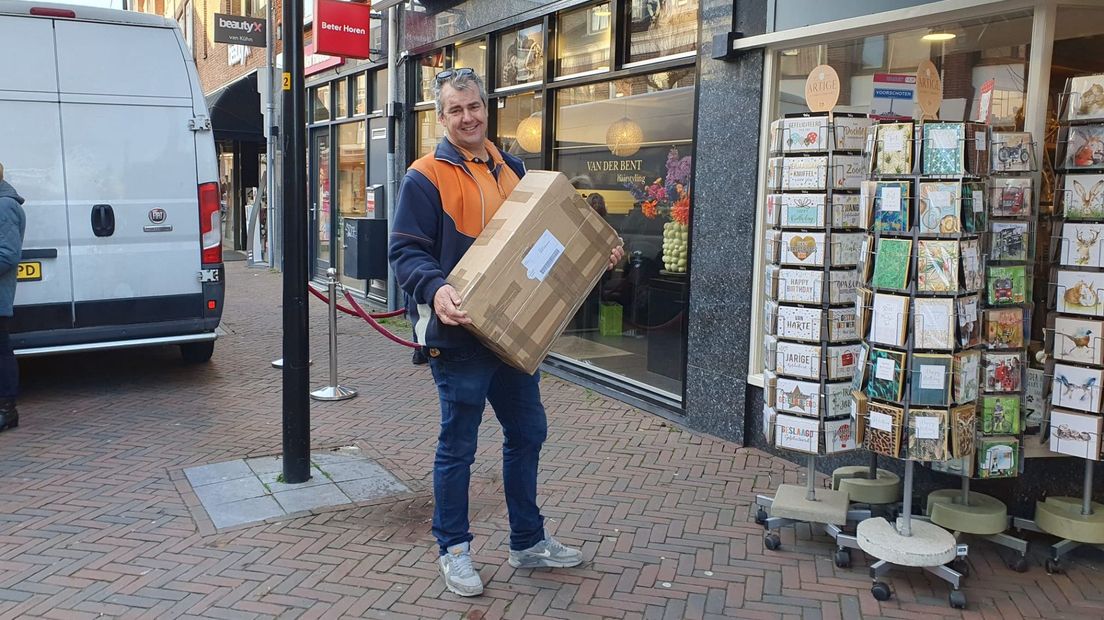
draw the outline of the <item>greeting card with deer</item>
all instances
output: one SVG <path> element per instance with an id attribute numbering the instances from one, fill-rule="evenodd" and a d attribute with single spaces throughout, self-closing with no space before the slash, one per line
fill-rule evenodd
<path id="1" fill-rule="evenodd" d="M 1067 266 L 1104 268 L 1104 240 L 1100 239 L 1104 231 L 1104 224 L 1064 223 L 1062 233 L 1062 241 L 1059 247 L 1061 252 L 1060 259 L 1061 264 Z"/>

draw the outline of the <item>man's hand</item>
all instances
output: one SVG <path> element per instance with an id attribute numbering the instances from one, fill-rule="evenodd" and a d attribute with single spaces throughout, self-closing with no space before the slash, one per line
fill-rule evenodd
<path id="1" fill-rule="evenodd" d="M 616 246 L 612 249 L 607 268 L 607 271 L 614 269 L 624 256 L 623 241 L 619 239 L 620 245 Z"/>
<path id="2" fill-rule="evenodd" d="M 435 312 L 440 322 L 446 325 L 454 326 L 468 324 L 472 322 L 467 313 L 459 308 L 462 299 L 456 290 L 451 285 L 445 284 L 439 288 L 434 297 L 433 303 Z"/>

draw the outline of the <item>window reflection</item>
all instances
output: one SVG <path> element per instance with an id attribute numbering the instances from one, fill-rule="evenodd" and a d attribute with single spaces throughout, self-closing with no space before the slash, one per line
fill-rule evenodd
<path id="1" fill-rule="evenodd" d="M 445 69 L 445 55 L 443 49 L 422 58 L 419 65 L 419 101 L 429 101 L 433 100 L 433 87 L 436 74 Z"/>
<path id="2" fill-rule="evenodd" d="M 543 80 L 545 59 L 544 48 L 544 33 L 542 25 L 538 24 L 502 33 L 497 39 L 498 66 L 496 88 L 504 88 L 522 84 L 539 82 Z"/>
<path id="3" fill-rule="evenodd" d="M 432 152 L 435 148 L 441 138 L 444 137 L 444 128 L 438 123 L 436 113 L 434 109 L 430 109 L 416 112 L 417 122 L 416 126 L 417 128 L 417 156 L 420 157 Z"/>
<path id="4" fill-rule="evenodd" d="M 366 191 L 367 181 L 366 158 L 366 122 L 360 121 L 339 125 L 337 133 L 337 146 L 338 152 L 336 186 L 337 209 L 338 213 L 337 228 L 338 234 L 343 234 L 345 217 L 366 217 Z M 363 290 L 364 282 L 346 277 L 343 272 L 344 253 L 339 246 L 335 259 L 340 280 L 344 285 L 357 290 Z"/>
<path id="5" fill-rule="evenodd" d="M 367 74 L 362 73 L 355 76 L 354 110 L 354 114 L 358 115 L 367 114 Z"/>
<path id="6" fill-rule="evenodd" d="M 698 0 L 632 0 L 628 7 L 629 17 L 629 49 L 627 61 L 631 63 L 695 50 L 697 42 Z"/>
<path id="7" fill-rule="evenodd" d="M 472 68 L 480 78 L 486 81 L 486 43 L 482 40 L 478 40 L 467 44 L 459 45 L 455 49 L 455 56 L 454 67 L 459 68 L 463 67 Z"/>
<path id="8" fill-rule="evenodd" d="M 543 142 L 543 104 L 539 94 L 525 93 L 504 98 L 499 104 L 497 110 L 498 144 L 509 153 L 521 158 L 528 169 L 540 168 Z"/>
<path id="9" fill-rule="evenodd" d="M 348 106 L 347 83 L 346 79 L 342 79 L 334 82 L 335 114 L 335 118 L 344 118 L 348 116 Z"/>
<path id="10" fill-rule="evenodd" d="M 324 84 L 313 89 L 312 105 L 313 111 L 312 118 L 313 122 L 319 122 L 331 120 L 330 107 L 330 94 L 331 88 L 329 84 Z"/>
<path id="11" fill-rule="evenodd" d="M 610 69 L 610 28 L 611 6 L 608 2 L 576 10 L 562 13 L 559 18 L 557 43 L 559 52 L 556 63 L 556 76 L 564 76 L 593 71 Z"/>

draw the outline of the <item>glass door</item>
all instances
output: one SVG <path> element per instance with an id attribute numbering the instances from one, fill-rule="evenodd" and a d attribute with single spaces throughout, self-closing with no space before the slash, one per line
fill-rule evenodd
<path id="1" fill-rule="evenodd" d="M 314 131 L 311 142 L 313 169 L 311 170 L 310 217 L 312 248 L 311 254 L 314 271 L 313 276 L 324 277 L 326 271 L 330 266 L 332 242 L 332 204 L 330 171 L 331 165 L 330 140 L 328 127 Z"/>

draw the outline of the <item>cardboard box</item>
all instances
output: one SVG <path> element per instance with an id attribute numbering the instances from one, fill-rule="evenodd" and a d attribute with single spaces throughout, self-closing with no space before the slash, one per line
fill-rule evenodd
<path id="1" fill-rule="evenodd" d="M 528 171 L 447 278 L 447 282 L 459 292 L 472 323 L 465 326 L 504 361 L 530 374 L 535 372 L 554 343 L 606 269 L 612 248 L 619 244 L 618 234 L 578 194 L 562 173 L 546 171 Z"/>

